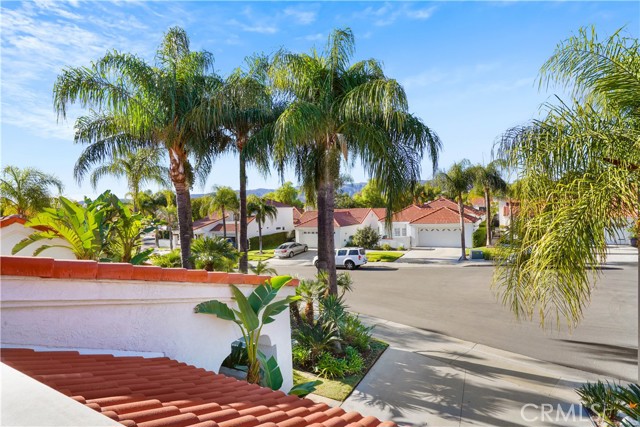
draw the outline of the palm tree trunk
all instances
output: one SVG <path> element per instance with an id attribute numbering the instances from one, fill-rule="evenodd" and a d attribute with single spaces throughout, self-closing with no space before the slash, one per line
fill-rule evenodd
<path id="1" fill-rule="evenodd" d="M 168 226 L 167 229 L 169 237 L 169 241 L 170 249 L 172 252 L 174 248 L 173 246 L 172 229 L 172 227 L 170 226 Z"/>
<path id="2" fill-rule="evenodd" d="M 223 237 L 226 242 L 227 237 L 226 228 L 226 213 L 224 207 L 223 207 L 221 211 L 222 211 L 223 232 Z"/>
<path id="3" fill-rule="evenodd" d="M 170 176 L 176 191 L 176 198 L 178 221 L 179 235 L 181 250 L 181 259 L 183 268 L 192 269 L 194 268 L 191 258 L 191 242 L 193 235 L 191 203 L 189 187 L 187 183 L 185 162 L 187 161 L 186 153 L 179 147 L 174 146 L 170 150 L 169 154 L 170 162 Z"/>
<path id="4" fill-rule="evenodd" d="M 490 193 L 488 188 L 485 188 L 484 191 L 485 200 L 486 214 L 486 245 L 487 247 L 491 246 L 492 240 L 491 228 L 492 224 L 490 200 Z"/>
<path id="5" fill-rule="evenodd" d="M 325 239 L 322 248 L 319 243 L 318 251 L 324 250 L 326 259 L 326 270 L 328 274 L 328 288 L 330 293 L 334 295 L 338 295 L 337 282 L 337 277 L 335 259 L 334 213 L 335 194 L 333 177 L 330 158 L 325 161 L 323 175 L 320 181 L 320 190 L 319 195 L 322 194 L 324 199 L 324 209 L 320 209 L 320 203 L 318 217 L 323 217 L 324 221 L 324 233 Z M 326 157 L 330 157 L 329 152 Z"/>
<path id="6" fill-rule="evenodd" d="M 256 220 L 257 222 L 258 220 L 259 242 L 259 253 L 261 254 L 263 253 L 262 246 L 263 248 L 262 241 L 262 226 L 260 220 L 259 222 L 257 217 Z"/>
<path id="7" fill-rule="evenodd" d="M 299 302 L 295 301 L 289 304 L 290 312 L 293 318 L 294 322 L 295 325 L 299 325 L 303 322 L 302 321 L 299 309 L 298 303 Z"/>
<path id="8" fill-rule="evenodd" d="M 326 211 L 326 200 L 325 193 L 322 186 L 321 179 L 319 179 L 316 190 L 316 201 L 318 213 L 317 220 L 318 224 L 317 229 L 317 239 L 318 261 L 317 267 L 319 271 L 327 271 L 328 269 L 327 263 L 326 242 L 327 237 L 325 223 L 325 216 L 321 214 Z"/>
<path id="9" fill-rule="evenodd" d="M 235 238 L 236 248 L 238 248 L 238 216 L 237 212 L 234 212 L 234 216 L 235 234 Z"/>
<path id="10" fill-rule="evenodd" d="M 238 265 L 240 273 L 247 273 L 248 271 L 247 224 L 247 203 L 246 184 L 247 180 L 246 173 L 246 163 L 240 154 L 240 163 L 239 165 L 240 177 L 239 181 L 240 223 L 239 242 L 237 242 L 239 253 L 240 251 L 239 265 Z"/>
<path id="11" fill-rule="evenodd" d="M 465 239 L 464 216 L 464 211 L 462 198 L 462 194 L 459 194 L 458 200 L 459 210 L 460 221 L 461 231 L 461 260 L 467 260 L 466 254 Z"/>

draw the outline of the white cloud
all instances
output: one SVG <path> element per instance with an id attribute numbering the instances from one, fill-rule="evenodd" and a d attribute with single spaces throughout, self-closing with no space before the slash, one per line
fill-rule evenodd
<path id="1" fill-rule="evenodd" d="M 296 9 L 289 7 L 284 10 L 284 14 L 285 16 L 294 18 L 298 24 L 303 25 L 307 25 L 313 23 L 316 19 L 317 13 L 314 11 Z"/>
<path id="2" fill-rule="evenodd" d="M 313 34 L 310 34 L 304 37 L 305 40 L 312 41 L 318 41 L 325 40 L 326 38 L 326 36 L 321 33 L 317 33 Z"/>
<path id="3" fill-rule="evenodd" d="M 430 18 L 437 8 L 434 6 L 418 9 L 414 8 L 412 4 L 408 3 L 402 3 L 403 4 L 388 2 L 379 7 L 368 6 L 364 11 L 357 14 L 357 18 L 362 16 L 373 19 L 374 26 L 387 26 L 393 24 L 399 19 L 415 19 L 422 20 Z"/>

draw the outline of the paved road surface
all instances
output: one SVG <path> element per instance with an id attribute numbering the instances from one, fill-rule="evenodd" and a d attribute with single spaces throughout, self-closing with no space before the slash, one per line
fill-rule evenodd
<path id="1" fill-rule="evenodd" d="M 619 266 L 604 270 L 584 319 L 570 335 L 564 325 L 561 331 L 542 331 L 537 323 L 517 322 L 511 312 L 497 301 L 490 288 L 493 267 L 433 266 L 404 266 L 400 268 L 383 268 L 370 265 L 351 273 L 355 281 L 354 292 L 347 296 L 347 303 L 353 311 L 465 340 L 606 376 L 635 381 L 637 373 L 637 295 L 635 266 Z M 311 278 L 315 271 L 314 267 L 301 265 L 295 266 L 277 265 L 279 274 L 290 274 Z"/>

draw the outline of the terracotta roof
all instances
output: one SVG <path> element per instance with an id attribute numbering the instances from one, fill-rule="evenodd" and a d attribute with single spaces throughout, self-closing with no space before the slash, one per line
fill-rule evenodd
<path id="1" fill-rule="evenodd" d="M 294 224 L 297 224 L 300 220 L 301 216 L 303 215 L 303 211 L 296 207 L 293 207 L 293 216 Z"/>
<path id="2" fill-rule="evenodd" d="M 340 227 L 358 224 L 362 223 L 366 217 L 372 210 L 371 208 L 353 208 L 349 209 L 334 209 L 334 224 L 336 227 Z M 317 227 L 318 223 L 317 219 L 318 215 L 318 211 L 314 210 L 315 211 L 307 211 L 303 213 L 296 227 Z"/>
<path id="3" fill-rule="evenodd" d="M 386 211 L 386 208 L 372 208 L 372 210 L 379 220 L 385 219 L 387 215 Z"/>
<path id="4" fill-rule="evenodd" d="M 259 285 L 271 277 L 247 274 L 216 272 L 208 272 L 204 270 L 189 270 L 182 268 L 164 268 L 153 266 L 136 266 L 126 263 L 100 263 L 95 261 L 79 260 L 55 260 L 51 258 L 29 257 L 0 256 L 0 275 L 7 276 L 23 276 L 65 279 L 134 280 L 164 282 L 185 282 L 219 284 L 242 284 Z M 297 286 L 299 280 L 295 279 L 288 283 L 289 286 Z"/>
<path id="5" fill-rule="evenodd" d="M 198 368 L 167 358 L 117 357 L 110 355 L 81 355 L 75 351 L 37 352 L 27 349 L 2 349 L 0 355 L 2 362 L 51 387 L 79 402 L 128 427 L 180 427 L 184 426 L 213 427 L 277 427 L 301 427 L 305 426 L 324 427 L 350 427 L 396 426 L 391 422 L 382 423 L 376 418 L 363 416 L 356 412 L 346 412 L 338 407 L 332 408 L 325 404 L 303 399 Z"/>
<path id="6" fill-rule="evenodd" d="M 433 208 L 448 207 L 453 209 L 458 210 L 458 204 L 454 201 L 445 197 L 441 197 L 433 201 L 425 204 L 425 205 Z M 467 205 L 464 205 L 464 209 L 465 213 L 472 215 L 479 216 L 485 215 L 483 214 L 485 213 Z"/>
<path id="7" fill-rule="evenodd" d="M 271 200 L 267 199 L 269 200 L 266 200 L 266 204 L 273 206 L 277 208 L 284 208 L 289 207 L 294 208 L 292 207 L 294 206 L 283 203 L 277 201 Z"/>
<path id="8" fill-rule="evenodd" d="M 18 215 L 12 215 L 8 216 L 0 217 L 0 228 L 2 228 L 10 225 L 15 223 L 19 223 L 23 225 L 26 223 L 26 219 Z"/>
<path id="9" fill-rule="evenodd" d="M 426 214 L 409 222 L 412 224 L 459 224 L 460 219 L 459 212 L 448 207 L 443 207 L 432 210 L 428 210 Z M 474 223 L 479 220 L 477 217 L 463 213 L 464 222 L 469 223 Z"/>
<path id="10" fill-rule="evenodd" d="M 234 223 L 227 223 L 226 226 L 226 230 L 228 234 L 230 232 L 235 234 L 236 228 Z M 223 223 L 219 223 L 213 227 L 211 231 L 218 232 L 222 232 L 223 230 Z"/>
<path id="11" fill-rule="evenodd" d="M 395 222 L 410 222 L 425 215 L 430 208 L 423 206 L 418 206 L 414 204 L 409 206 L 402 210 L 393 214 L 392 221 Z"/>
<path id="12" fill-rule="evenodd" d="M 472 197 L 469 201 L 471 205 L 476 206 L 485 207 L 485 201 L 484 197 L 478 196 L 474 197 Z"/>
<path id="13" fill-rule="evenodd" d="M 193 229 L 197 229 L 217 222 L 222 220 L 222 216 L 217 213 L 214 213 L 193 222 Z M 229 217 L 229 215 L 225 215 L 225 219 Z"/>

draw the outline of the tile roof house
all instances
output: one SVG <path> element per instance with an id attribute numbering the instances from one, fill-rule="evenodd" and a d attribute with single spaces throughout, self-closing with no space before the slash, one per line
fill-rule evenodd
<path id="1" fill-rule="evenodd" d="M 277 208 L 277 215 L 275 220 L 267 219 L 262 227 L 262 232 L 263 236 L 281 232 L 289 232 L 294 230 L 294 224 L 296 213 L 300 213 L 297 208 L 279 202 L 268 200 L 267 203 Z M 218 236 L 222 237 L 224 233 L 221 214 L 215 213 L 194 222 L 193 227 L 195 237 L 210 236 Z M 226 222 L 227 238 L 236 239 L 236 232 L 235 217 L 233 212 L 228 212 L 225 219 Z M 247 222 L 247 235 L 249 239 L 258 236 L 259 232 L 257 223 L 254 217 L 248 217 Z"/>
<path id="2" fill-rule="evenodd" d="M 378 229 L 378 225 L 379 217 L 375 210 L 370 208 L 353 208 L 349 209 L 334 209 L 334 224 L 335 246 L 338 248 L 346 245 L 358 229 L 368 226 Z M 296 238 L 296 242 L 306 244 L 310 247 L 317 247 L 318 221 L 318 211 L 305 211 L 295 227 Z"/>
<path id="3" fill-rule="evenodd" d="M 0 217 L 0 255 L 5 256 L 11 256 L 13 247 L 19 242 L 32 234 L 37 230 L 44 230 L 43 228 L 37 227 L 33 228 L 25 226 L 27 220 L 20 216 L 15 215 L 4 217 Z M 41 252 L 38 257 L 48 257 L 58 259 L 77 259 L 70 249 L 59 247 L 51 247 Z M 18 256 L 32 256 L 34 250 L 41 245 L 34 245 L 23 249 L 15 255 Z M 55 238 L 46 244 L 55 245 L 68 245 L 63 239 Z"/>
<path id="4" fill-rule="evenodd" d="M 260 276 L 141 266 L 127 264 L 26 257 L 1 257 L 0 264 L 3 291 L 0 312 L 2 316 L 0 357 L 2 362 L 2 425 L 54 425 L 168 427 L 195 426 L 200 427 L 393 426 L 376 419 L 264 388 L 215 373 L 240 333 L 235 325 L 212 316 L 193 313 L 193 307 L 200 302 L 215 299 L 232 302 L 228 284 L 235 283 L 245 294 L 267 278 Z M 276 357 L 285 378 L 283 389 L 288 390 L 292 383 L 289 315 L 285 312 L 264 328 L 260 344 L 261 350 Z M 277 298 L 296 293 L 293 285 L 283 288 Z M 95 411 L 94 417 L 88 417 L 87 407 Z"/>
<path id="5" fill-rule="evenodd" d="M 460 247 L 460 220 L 458 203 L 442 197 L 431 202 L 420 205 L 411 205 L 393 215 L 390 233 L 388 233 L 383 220 L 380 221 L 380 229 L 381 235 L 385 236 L 380 243 L 387 243 L 394 247 L 402 246 L 406 248 L 419 247 Z M 479 224 L 484 218 L 484 213 L 469 206 L 464 206 L 463 214 L 465 226 L 465 239 L 466 245 L 471 246 L 473 232 L 477 229 Z"/>

